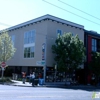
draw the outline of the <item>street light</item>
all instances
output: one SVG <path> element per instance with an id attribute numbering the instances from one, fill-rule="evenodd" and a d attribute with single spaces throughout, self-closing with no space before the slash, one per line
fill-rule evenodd
<path id="1" fill-rule="evenodd" d="M 45 39 L 44 48 L 44 63 L 45 61 L 43 68 L 44 66 L 44 76 L 43 74 L 44 78 L 44 84 L 46 80 L 46 72 L 47 62 L 46 64 L 47 58 L 46 59 L 47 49 L 47 35 L 45 35 Z M 52 37 L 48 37 L 48 38 L 53 39 Z"/>

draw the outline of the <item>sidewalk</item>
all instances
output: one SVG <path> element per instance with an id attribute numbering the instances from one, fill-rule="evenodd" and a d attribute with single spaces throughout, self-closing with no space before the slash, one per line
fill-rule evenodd
<path id="1" fill-rule="evenodd" d="M 35 85 L 35 87 L 52 87 L 63 88 L 67 88 L 80 89 L 100 89 L 100 86 L 95 87 L 97 86 L 85 85 L 65 85 L 65 82 L 47 82 L 43 85 L 39 85 L 41 86 Z M 22 81 L 12 80 L 13 83 L 6 83 L 3 85 L 10 85 L 15 86 L 28 87 L 32 87 L 32 86 L 29 82 L 25 82 L 25 84 L 22 83 Z"/>
<path id="2" fill-rule="evenodd" d="M 31 83 L 30 85 L 29 82 L 25 82 L 25 83 L 24 85 L 22 81 L 12 80 L 13 83 L 9 84 L 6 85 L 18 86 L 27 87 L 32 87 Z"/>

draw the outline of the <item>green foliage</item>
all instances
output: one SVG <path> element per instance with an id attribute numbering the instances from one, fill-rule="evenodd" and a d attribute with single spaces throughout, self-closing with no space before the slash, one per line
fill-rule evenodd
<path id="1" fill-rule="evenodd" d="M 0 64 L 3 62 L 7 62 L 8 60 L 12 58 L 16 50 L 14 47 L 13 43 L 10 36 L 8 34 L 6 30 L 4 32 L 3 30 L 1 34 L 0 35 Z M 2 77 L 3 79 L 4 70 L 2 70 Z"/>
<path id="2" fill-rule="evenodd" d="M 3 31 L 0 36 L 0 62 L 5 62 L 9 60 L 10 58 L 11 60 L 11 58 L 14 54 L 16 49 L 15 49 L 10 36 L 8 35 L 7 31 Z"/>
<path id="3" fill-rule="evenodd" d="M 82 64 L 84 62 L 85 58 L 85 48 L 83 43 L 78 37 L 78 35 L 74 36 L 73 37 L 71 33 L 64 33 L 62 36 L 58 35 L 58 37 L 55 42 L 55 45 L 52 45 L 52 52 L 56 55 L 55 58 L 54 58 L 57 63 L 58 69 L 65 71 L 66 70 L 68 71 L 70 69 L 74 69 L 78 68 L 78 66 Z"/>
<path id="4" fill-rule="evenodd" d="M 100 53 L 98 52 L 93 52 L 91 53 L 92 57 L 91 55 L 91 60 L 89 64 L 89 69 L 98 76 L 100 76 Z"/>

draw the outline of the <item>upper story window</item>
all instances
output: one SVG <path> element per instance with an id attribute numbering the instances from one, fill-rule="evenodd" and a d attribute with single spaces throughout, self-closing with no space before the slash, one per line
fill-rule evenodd
<path id="1" fill-rule="evenodd" d="M 25 32 L 24 35 L 24 44 L 30 44 L 35 42 L 35 30 L 30 30 L 32 31 Z"/>
<path id="2" fill-rule="evenodd" d="M 97 50 L 97 40 L 96 39 L 92 39 L 92 51 L 96 52 Z"/>
<path id="3" fill-rule="evenodd" d="M 57 30 L 57 35 L 62 35 L 62 30 Z"/>
<path id="4" fill-rule="evenodd" d="M 15 44 L 15 35 L 12 35 L 11 38 L 13 45 Z"/>

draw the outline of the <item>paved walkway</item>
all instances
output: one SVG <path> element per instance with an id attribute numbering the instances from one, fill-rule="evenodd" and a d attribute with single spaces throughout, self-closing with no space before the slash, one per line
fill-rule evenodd
<path id="1" fill-rule="evenodd" d="M 65 85 L 65 82 L 47 82 L 43 85 L 34 85 L 37 87 L 53 87 L 64 88 L 68 88 L 81 89 L 100 89 L 100 86 L 95 87 L 97 86 L 85 85 Z M 22 83 L 22 81 L 13 80 L 12 79 L 13 83 L 5 83 L 5 85 L 11 85 L 15 86 L 28 87 L 32 87 L 32 86 L 29 82 L 25 82 L 25 84 Z"/>

